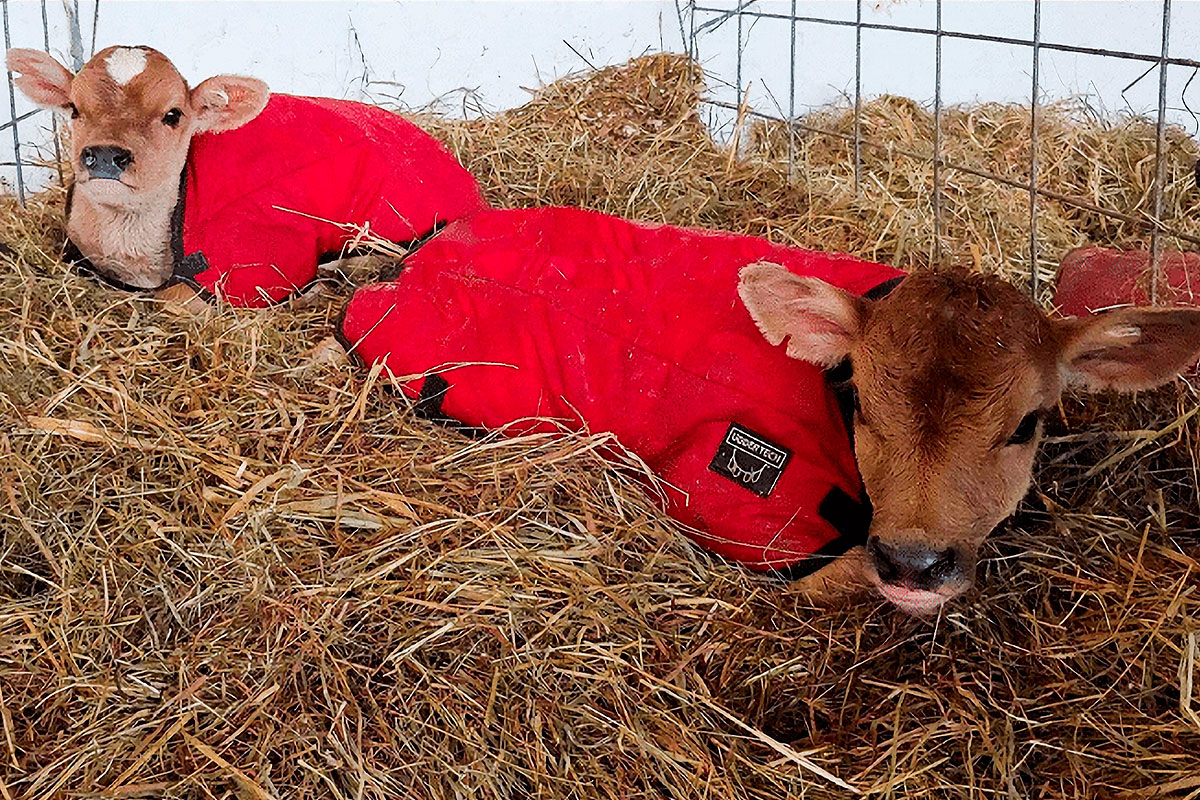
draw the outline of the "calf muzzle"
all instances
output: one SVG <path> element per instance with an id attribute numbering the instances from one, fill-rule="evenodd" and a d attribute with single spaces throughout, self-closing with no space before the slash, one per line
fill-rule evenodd
<path id="1" fill-rule="evenodd" d="M 921 543 L 918 534 L 923 533 L 919 530 L 902 539 L 885 542 L 873 535 L 867 542 L 867 551 L 882 583 L 897 585 L 925 591 L 934 591 L 945 584 L 961 579 L 963 560 L 954 548 L 939 549 Z"/>
<path id="2" fill-rule="evenodd" d="M 133 161 L 133 154 L 127 149 L 115 146 L 91 146 L 83 149 L 80 155 L 80 162 L 91 178 L 117 180 L 123 174 Z"/>

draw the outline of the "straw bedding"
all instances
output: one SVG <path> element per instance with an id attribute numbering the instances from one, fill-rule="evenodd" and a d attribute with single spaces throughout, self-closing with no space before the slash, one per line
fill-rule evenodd
<path id="1" fill-rule="evenodd" d="M 51 192 L 23 210 L 5 201 L 0 306 L 0 797 L 686 798 L 881 797 L 1195 797 L 1200 791 L 1200 637 L 1197 392 L 1184 382 L 1134 400 L 1068 398 L 1026 508 L 987 545 L 978 593 L 934 622 L 906 619 L 872 601 L 834 611 L 809 609 L 792 589 L 707 560 L 645 500 L 632 479 L 638 465 L 609 466 L 596 455 L 604 437 L 471 440 L 411 417 L 376 375 L 349 369 L 305 369 L 305 350 L 326 335 L 349 289 L 311 306 L 183 320 L 156 302 L 119 295 L 76 278 L 56 259 L 61 195 Z M 863 195 L 854 198 L 845 141 L 761 125 L 741 131 L 740 156 L 711 143 L 697 115 L 700 74 L 685 58 L 661 55 L 547 86 L 525 108 L 466 123 L 425 117 L 501 204 L 571 203 L 644 219 L 727 228 L 920 268 L 934 256 L 927 169 L 900 151 L 929 152 L 930 116 L 910 101 L 885 97 L 867 104 L 872 136 L 893 146 L 864 153 Z M 1067 106 L 1047 110 L 1039 137 L 1045 185 L 1135 214 L 1147 208 L 1154 132 L 1138 121 L 1104 122 Z M 1028 269 L 1024 197 L 948 173 L 944 254 L 1019 278 Z M 943 135 L 953 159 L 1016 173 L 1027 158 L 1028 129 L 1020 108 L 983 106 L 953 110 Z M 1047 259 L 1084 240 L 1127 246 L 1147 233 L 1045 201 L 1041 216 Z M 1195 142 L 1170 134 L 1168 221 L 1196 228 Z M 834 108 L 808 122 L 844 132 L 851 116 Z"/>

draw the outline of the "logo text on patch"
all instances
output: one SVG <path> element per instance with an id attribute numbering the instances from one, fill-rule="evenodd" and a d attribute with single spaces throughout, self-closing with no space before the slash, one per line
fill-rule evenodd
<path id="1" fill-rule="evenodd" d="M 708 468 L 763 497 L 770 495 L 792 455 L 791 451 L 736 423 L 731 423 Z"/>

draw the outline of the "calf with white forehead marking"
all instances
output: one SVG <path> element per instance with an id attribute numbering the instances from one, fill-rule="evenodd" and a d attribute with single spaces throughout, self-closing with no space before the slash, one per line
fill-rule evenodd
<path id="1" fill-rule="evenodd" d="M 319 261 L 337 257 L 365 226 L 378 238 L 401 244 L 419 239 L 441 224 L 482 207 L 483 201 L 473 177 L 433 138 L 395 114 L 359 103 L 270 93 L 262 80 L 221 74 L 191 87 L 165 55 L 149 47 L 109 47 L 96 54 L 76 76 L 45 52 L 11 49 L 6 59 L 20 89 L 38 104 L 69 113 L 70 152 L 74 175 L 68 201 L 67 233 L 79 265 L 117 287 L 134 290 L 191 287 L 204 298 L 219 297 L 235 305 L 263 306 L 299 294 L 315 280 Z"/>

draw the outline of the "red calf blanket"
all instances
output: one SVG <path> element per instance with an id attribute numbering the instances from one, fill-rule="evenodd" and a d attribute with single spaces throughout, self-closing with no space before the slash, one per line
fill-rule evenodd
<path id="1" fill-rule="evenodd" d="M 394 242 L 408 242 L 425 236 L 437 226 L 485 207 L 475 179 L 431 136 L 397 115 L 362 103 L 274 94 L 263 111 L 252 121 L 230 132 L 198 134 L 193 138 L 172 226 L 172 246 L 176 276 L 237 306 L 262 307 L 282 300 L 304 288 L 316 277 L 319 260 L 336 256 L 364 225 L 376 236 Z"/>
<path id="2" fill-rule="evenodd" d="M 1150 253 L 1146 250 L 1123 251 L 1089 246 L 1074 249 L 1063 256 L 1057 276 L 1054 303 L 1064 315 L 1085 316 L 1110 307 L 1125 305 L 1149 305 L 1150 269 Z M 1159 302 L 1165 305 L 1200 305 L 1200 253 L 1167 251 L 1162 253 L 1160 263 Z"/>
<path id="3" fill-rule="evenodd" d="M 791 358 L 765 341 L 737 296 L 738 270 L 752 262 L 770 260 L 860 294 L 899 278 L 894 269 L 848 257 L 781 247 L 755 237 L 635 223 L 573 208 L 488 211 L 448 226 L 408 258 L 397 281 L 364 287 L 350 300 L 341 328 L 343 343 L 368 363 L 383 361 L 395 377 L 432 374 L 403 384 L 421 411 L 469 425 L 518 433 L 554 428 L 531 417 L 554 418 L 572 430 L 609 431 L 671 485 L 665 510 L 695 530 L 694 537 L 713 551 L 759 569 L 809 570 L 822 565 L 811 554 L 835 557 L 865 538 L 870 517 L 840 407 L 819 368 Z"/>

